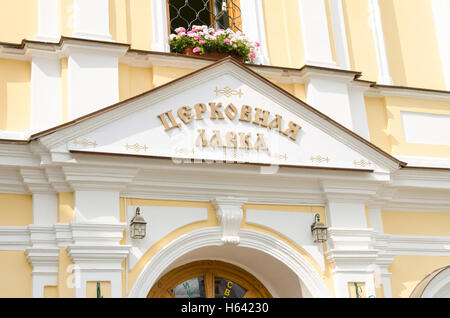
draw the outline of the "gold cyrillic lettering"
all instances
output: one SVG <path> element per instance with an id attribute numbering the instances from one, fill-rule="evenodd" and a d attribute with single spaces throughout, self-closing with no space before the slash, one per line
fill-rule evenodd
<path id="1" fill-rule="evenodd" d="M 252 110 L 251 106 L 245 105 L 243 105 L 241 109 L 241 115 L 239 120 L 242 121 L 250 122 L 251 120 L 251 114 Z"/>
<path id="2" fill-rule="evenodd" d="M 189 124 L 193 119 L 193 117 L 191 113 L 191 108 L 188 106 L 184 106 L 178 109 L 178 116 L 185 124 Z"/>
<path id="3" fill-rule="evenodd" d="M 289 128 L 284 131 L 283 134 L 290 137 L 292 140 L 296 141 L 296 138 L 297 134 L 301 128 L 301 126 L 294 123 L 295 122 L 291 122 L 293 121 L 289 122 Z M 290 135 L 292 136 L 289 136 Z"/>
<path id="4" fill-rule="evenodd" d="M 213 120 L 220 119 L 218 120 L 223 120 L 224 118 L 224 117 L 223 113 L 219 110 L 217 109 L 222 107 L 222 104 L 220 103 L 214 103 L 210 102 L 209 105 L 211 109 L 211 114 L 210 119 Z"/>
<path id="5" fill-rule="evenodd" d="M 201 120 L 203 119 L 201 114 L 205 112 L 206 112 L 207 108 L 205 104 L 201 103 L 199 103 L 194 106 L 196 114 L 196 120 Z"/>
<path id="6" fill-rule="evenodd" d="M 260 125 L 264 127 L 267 127 L 268 125 L 268 119 L 270 112 L 259 108 L 255 108 L 255 118 L 253 122 L 253 124 Z M 263 116 L 261 116 L 261 111 L 263 114 Z"/>
<path id="7" fill-rule="evenodd" d="M 225 112 L 225 113 L 230 120 L 232 120 L 237 116 L 238 112 L 237 108 L 231 103 L 226 107 Z"/>
<path id="8" fill-rule="evenodd" d="M 212 147 L 223 147 L 223 145 L 220 134 L 220 131 L 216 130 L 213 131 L 214 135 L 211 138 L 209 144 Z"/>
<path id="9" fill-rule="evenodd" d="M 271 121 L 269 125 L 269 129 L 278 129 L 279 132 L 282 132 L 282 125 L 281 127 L 282 116 L 278 115 L 275 115 L 276 118 Z"/>
<path id="10" fill-rule="evenodd" d="M 196 147 L 199 147 L 201 141 L 201 146 L 203 147 L 207 147 L 208 145 L 208 143 L 205 137 L 205 129 L 199 129 L 198 132 L 199 134 L 196 140 L 196 144 L 195 142 Z"/>
<path id="11" fill-rule="evenodd" d="M 265 142 L 263 134 L 258 133 L 257 135 L 257 139 L 255 143 L 254 149 L 257 150 L 268 150 L 267 146 Z"/>
<path id="12" fill-rule="evenodd" d="M 249 140 L 250 136 L 251 138 L 251 133 L 248 133 L 247 135 L 244 133 L 239 133 L 240 139 L 240 149 L 252 149 L 252 146 L 250 141 Z"/>
<path id="13" fill-rule="evenodd" d="M 229 148 L 237 148 L 237 134 L 234 132 L 231 131 L 226 133 L 226 147 Z"/>
<path id="14" fill-rule="evenodd" d="M 165 131 L 167 131 L 173 128 L 177 128 L 181 129 L 181 124 L 177 123 L 174 118 L 172 114 L 172 112 L 171 110 L 158 116 L 160 119 L 162 123 L 165 128 Z M 169 119 L 171 124 L 171 126 L 170 127 L 166 120 L 165 116 L 166 114 Z"/>

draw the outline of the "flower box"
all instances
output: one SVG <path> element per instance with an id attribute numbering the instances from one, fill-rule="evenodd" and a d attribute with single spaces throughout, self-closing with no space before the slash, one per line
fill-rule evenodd
<path id="1" fill-rule="evenodd" d="M 229 56 L 231 56 L 243 62 L 252 62 L 256 57 L 256 53 L 259 47 L 259 43 L 250 41 L 243 33 L 239 31 L 235 32 L 230 29 L 220 29 L 216 30 L 205 25 L 201 26 L 194 26 L 188 31 L 184 28 L 180 27 L 175 30 L 176 34 L 171 34 L 169 41 L 171 52 L 176 53 L 185 54 L 189 56 L 199 56 L 220 59 Z"/>
<path id="2" fill-rule="evenodd" d="M 243 58 L 236 54 L 224 52 L 210 52 L 200 53 L 202 52 L 195 53 L 193 52 L 194 48 L 189 46 L 187 46 L 182 53 L 188 56 L 193 56 L 210 58 L 219 60 L 229 56 L 232 57 L 241 62 L 245 62 Z"/>

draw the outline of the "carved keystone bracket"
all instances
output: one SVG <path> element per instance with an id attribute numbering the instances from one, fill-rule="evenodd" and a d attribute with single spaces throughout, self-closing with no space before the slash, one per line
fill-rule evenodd
<path id="1" fill-rule="evenodd" d="M 212 201 L 212 202 L 216 210 L 216 214 L 218 218 L 222 231 L 222 242 L 225 244 L 239 244 L 240 239 L 239 236 L 240 225 L 242 220 L 243 214 L 242 206 L 246 200 L 245 198 L 227 197 L 218 197 Z"/>

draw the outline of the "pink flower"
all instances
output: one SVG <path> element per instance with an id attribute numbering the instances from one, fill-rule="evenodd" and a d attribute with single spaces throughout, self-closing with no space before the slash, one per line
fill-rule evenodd
<path id="1" fill-rule="evenodd" d="M 194 36 L 194 40 L 199 40 L 201 38 L 198 36 Z"/>
<path id="2" fill-rule="evenodd" d="M 231 45 L 231 41 L 229 39 L 225 39 L 224 41 L 226 44 Z"/>
<path id="3" fill-rule="evenodd" d="M 182 32 L 186 32 L 186 29 L 184 27 L 180 27 L 176 29 L 175 32 L 179 33 Z"/>
<path id="4" fill-rule="evenodd" d="M 207 42 L 203 40 L 200 40 L 199 43 L 201 45 L 205 44 Z"/>
<path id="5" fill-rule="evenodd" d="M 224 32 L 226 30 L 222 29 L 217 29 L 217 32 Z"/>
<path id="6" fill-rule="evenodd" d="M 198 47 L 195 47 L 193 50 L 193 53 L 198 53 L 202 50 Z"/>
<path id="7" fill-rule="evenodd" d="M 260 43 L 259 42 L 255 42 L 256 46 L 259 47 L 260 47 Z"/>
<path id="8" fill-rule="evenodd" d="M 187 36 L 186 35 L 186 33 L 184 32 L 182 32 L 177 35 L 181 37 Z"/>
<path id="9" fill-rule="evenodd" d="M 247 55 L 253 59 L 257 56 L 256 55 L 254 52 L 251 52 Z"/>

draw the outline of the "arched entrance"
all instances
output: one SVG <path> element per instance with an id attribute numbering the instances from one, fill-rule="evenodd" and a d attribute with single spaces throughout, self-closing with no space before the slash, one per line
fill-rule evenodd
<path id="1" fill-rule="evenodd" d="M 221 261 L 206 260 L 189 263 L 174 269 L 165 275 L 156 283 L 147 296 L 149 298 L 271 298 L 271 295 L 261 282 L 248 272 L 237 266 Z"/>

